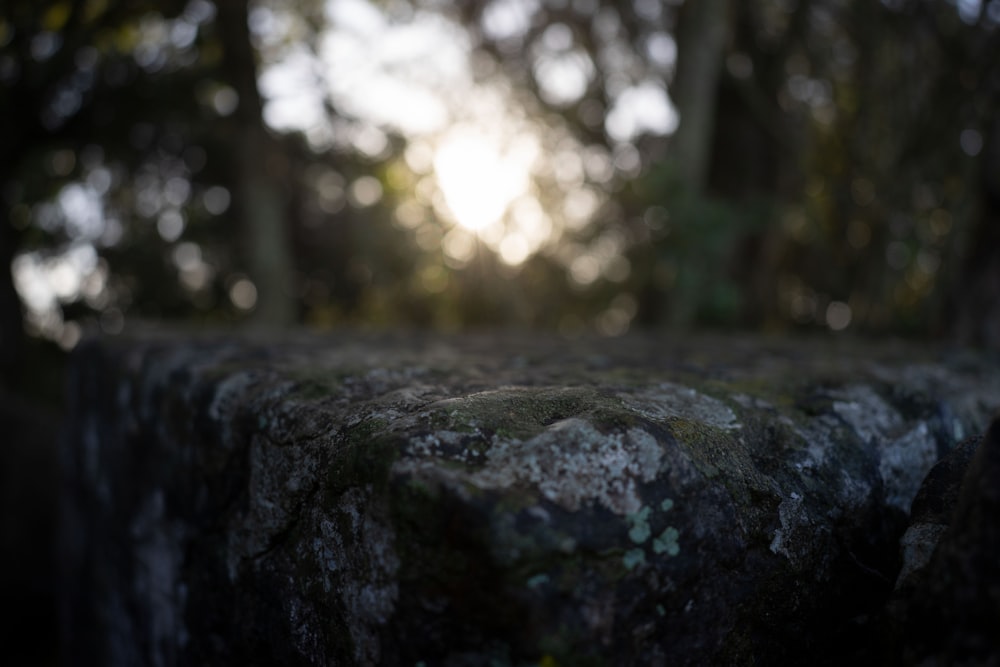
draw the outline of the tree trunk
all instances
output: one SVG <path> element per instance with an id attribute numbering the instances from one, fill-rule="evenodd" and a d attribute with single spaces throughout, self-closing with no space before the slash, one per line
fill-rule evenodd
<path id="1" fill-rule="evenodd" d="M 257 86 L 257 65 L 248 27 L 248 8 L 245 2 L 217 2 L 218 16 L 216 23 L 224 49 L 224 57 L 230 80 L 239 97 L 239 106 L 233 119 L 235 125 L 234 206 L 239 228 L 243 231 L 243 263 L 257 290 L 257 301 L 252 321 L 256 326 L 275 327 L 287 326 L 295 321 L 295 306 L 293 298 L 293 261 L 291 251 L 287 202 L 283 190 L 283 184 L 287 185 L 285 160 L 279 144 L 263 124 L 261 99 Z"/>
<path id="2" fill-rule="evenodd" d="M 676 34 L 678 47 L 677 68 L 671 92 L 680 117 L 679 128 L 672 142 L 673 159 L 682 182 L 693 195 L 700 195 L 705 191 L 712 146 L 712 134 L 719 81 L 728 34 L 729 14 L 729 0 L 687 0 L 680 10 Z"/>
<path id="3" fill-rule="evenodd" d="M 18 244 L 17 235 L 8 218 L 6 204 L 0 206 L 0 386 L 13 386 L 24 347 L 23 315 L 20 299 L 13 282 L 12 263 Z M 4 178 L 0 183 L 7 183 Z"/>
<path id="4" fill-rule="evenodd" d="M 1000 348 L 1000 121 L 994 121 L 983 150 L 980 181 L 981 199 L 978 219 L 968 239 L 960 280 L 951 288 L 953 316 L 949 318 L 952 337 L 963 343 Z"/>

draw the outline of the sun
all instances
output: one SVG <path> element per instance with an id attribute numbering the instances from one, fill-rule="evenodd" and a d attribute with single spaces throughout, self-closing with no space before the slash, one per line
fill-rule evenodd
<path id="1" fill-rule="evenodd" d="M 458 224 L 470 231 L 479 231 L 501 220 L 513 201 L 528 191 L 530 183 L 530 170 L 533 157 L 524 151 L 513 148 L 504 150 L 499 139 L 484 131 L 469 127 L 461 127 L 452 130 L 443 137 L 436 151 L 433 164 L 436 177 L 448 211 Z"/>

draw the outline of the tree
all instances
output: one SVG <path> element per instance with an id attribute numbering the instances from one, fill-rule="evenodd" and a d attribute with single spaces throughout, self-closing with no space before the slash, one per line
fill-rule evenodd
<path id="1" fill-rule="evenodd" d="M 5 383 L 22 372 L 24 330 L 22 306 L 11 273 L 13 259 L 29 234 L 38 232 L 27 229 L 23 214 L 16 220 L 12 214 L 19 209 L 23 212 L 33 197 L 51 193 L 52 184 L 38 182 L 45 177 L 42 154 L 62 146 L 79 147 L 84 139 L 93 133 L 95 120 L 91 112 L 106 105 L 120 91 L 119 84 L 94 75 L 90 60 L 92 45 L 104 40 L 113 40 L 114 34 L 157 6 L 167 14 L 180 11 L 180 2 L 155 3 L 137 2 L 107 3 L 96 7 L 80 1 L 55 3 L 6 3 L 0 15 L 0 55 L 5 96 L 0 106 L 0 123 L 5 129 L 0 135 L 0 182 L 3 200 L 0 210 L 0 324 L 0 376 Z"/>
<path id="2" fill-rule="evenodd" d="M 98 4 L 69 1 L 49 4 L 11 3 L 0 16 L 2 74 L 10 92 L 0 104 L 0 120 L 19 131 L 3 133 L 3 248 L 5 268 L 20 254 L 39 264 L 59 262 L 68 250 L 85 247 L 98 253 L 101 289 L 85 307 L 80 291 L 62 297 L 49 322 L 29 321 L 30 328 L 54 336 L 93 307 L 110 326 L 127 310 L 147 317 L 205 312 L 225 286 L 226 276 L 241 270 L 249 274 L 259 293 L 256 321 L 281 325 L 295 318 L 287 210 L 280 199 L 290 184 L 281 172 L 284 146 L 277 144 L 264 128 L 245 3 L 220 3 L 227 20 L 215 18 L 216 7 L 202 0 L 169 3 L 117 2 Z M 23 336 L 22 309 L 8 270 L 0 282 L 5 366 L 20 358 L 16 343 Z M 212 263 L 201 263 L 197 280 L 183 280 L 174 249 L 182 241 L 194 241 Z M 83 193 L 84 204 L 101 209 L 86 231 L 66 216 L 66 195 Z M 217 194 L 206 212 L 201 197 L 222 183 L 237 195 L 228 211 Z M 247 242 L 235 254 L 228 249 L 234 239 Z M 226 95 L 241 100 L 235 114 Z M 79 214 L 81 196 L 72 200 Z"/>
<path id="3" fill-rule="evenodd" d="M 509 104 L 541 138 L 528 194 L 552 223 L 550 236 L 517 262 L 496 261 L 497 237 L 460 261 L 446 251 L 444 236 L 476 237 L 452 226 L 435 201 L 434 168 L 412 171 L 404 152 L 435 143 L 388 126 L 330 92 L 321 51 L 333 17 L 315 0 L 286 3 L 189 1 L 166 4 L 70 2 L 5 8 L 0 41 L 0 76 L 14 94 L 0 103 L 1 121 L 24 130 L 3 135 L 4 261 L 59 267 L 70 251 L 87 250 L 90 292 L 59 295 L 57 327 L 29 308 L 27 328 L 72 344 L 75 323 L 94 316 L 113 332 L 124 314 L 214 322 L 247 321 L 254 291 L 256 323 L 378 323 L 580 325 L 620 334 L 633 319 L 656 325 L 839 329 L 931 335 L 949 330 L 968 340 L 990 341 L 995 246 L 990 178 L 997 96 L 995 3 L 970 3 L 687 0 L 683 2 L 492 2 L 371 4 L 388 25 L 438 12 L 465 30 L 478 82 L 508 92 Z M 311 129 L 277 129 L 263 120 L 274 101 L 257 89 L 262 76 L 292 50 L 311 63 L 324 117 Z M 4 353 L 12 360 L 21 309 L 9 277 L 0 284 Z M 66 217 L 65 205 L 88 193 L 109 233 L 98 238 Z M 356 138 L 365 134 L 383 147 L 363 149 Z M 573 197 L 586 213 L 570 221 Z M 357 199 L 358 183 L 374 195 Z"/>
<path id="4" fill-rule="evenodd" d="M 685 188 L 696 197 L 706 190 L 712 150 L 718 93 L 729 36 L 729 0 L 690 0 L 681 6 L 677 20 L 676 37 L 678 53 L 676 71 L 670 89 L 680 117 L 680 125 L 671 145 L 670 154 Z"/>
<path id="5" fill-rule="evenodd" d="M 257 86 L 257 61 L 250 35 L 246 2 L 222 2 L 217 5 L 219 13 L 215 25 L 222 45 L 224 70 L 229 73 L 239 101 L 234 118 L 232 146 L 235 151 L 233 184 L 236 194 L 236 214 L 244 231 L 243 243 L 248 272 L 256 288 L 258 297 L 252 318 L 259 326 L 287 326 L 296 320 L 293 258 L 290 249 L 289 201 L 285 193 L 289 190 L 288 157 L 282 153 L 282 145 L 271 136 L 263 121 L 263 106 Z"/>

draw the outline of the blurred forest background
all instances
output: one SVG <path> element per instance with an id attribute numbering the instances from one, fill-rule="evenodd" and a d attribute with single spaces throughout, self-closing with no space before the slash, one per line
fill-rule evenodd
<path id="1" fill-rule="evenodd" d="M 80 0 L 48 2 L 4 2 L 0 23 L 0 232 L 2 347 L 4 382 L 36 373 L 30 354 L 40 339 L 70 350 L 89 326 L 114 335 L 135 318 L 179 320 L 196 324 L 421 326 L 447 330 L 500 325 L 617 335 L 642 326 L 747 328 L 770 331 L 828 330 L 955 339 L 984 345 L 1000 337 L 1000 0 L 493 0 L 487 3 L 428 0 L 262 0 L 255 2 Z"/>
<path id="2" fill-rule="evenodd" d="M 41 608 L 22 608 L 14 633 L 46 626 L 53 598 L 43 575 L 50 550 L 18 551 L 18 540 L 51 521 L 52 507 L 21 502 L 35 488 L 53 488 L 52 443 L 56 424 L 43 405 L 61 406 L 60 360 L 92 328 L 114 336 L 135 320 L 168 320 L 196 326 L 408 326 L 447 330 L 502 326 L 615 336 L 637 329 L 726 329 L 900 336 L 997 346 L 1000 329 L 1000 0 L 505 0 L 446 2 L 442 0 L 62 0 L 4 0 L 0 6 L 0 410 L 7 440 L 2 471 L 5 552 L 36 558 L 34 575 L 13 568 L 3 584 L 23 587 L 11 600 L 43 599 Z"/>

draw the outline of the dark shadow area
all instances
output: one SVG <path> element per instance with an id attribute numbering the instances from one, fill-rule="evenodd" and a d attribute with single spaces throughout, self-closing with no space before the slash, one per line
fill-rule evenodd
<path id="1" fill-rule="evenodd" d="M 57 550 L 58 503 L 61 496 L 57 446 L 63 414 L 58 407 L 38 402 L 24 396 L 0 390 L 0 482 L 0 593 L 9 609 L 0 639 L 4 648 L 4 663 L 12 665 L 56 665 L 59 656 Z"/>

